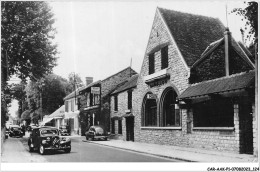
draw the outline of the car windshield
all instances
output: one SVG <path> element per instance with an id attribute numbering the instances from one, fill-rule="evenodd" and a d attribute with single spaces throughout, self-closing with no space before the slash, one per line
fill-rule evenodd
<path id="1" fill-rule="evenodd" d="M 45 130 L 42 130 L 41 133 L 43 135 L 54 135 L 58 134 L 58 130 L 54 129 L 49 129 Z"/>
<path id="2" fill-rule="evenodd" d="M 96 127 L 95 130 L 96 132 L 102 134 L 104 130 L 102 128 L 98 127 Z"/>

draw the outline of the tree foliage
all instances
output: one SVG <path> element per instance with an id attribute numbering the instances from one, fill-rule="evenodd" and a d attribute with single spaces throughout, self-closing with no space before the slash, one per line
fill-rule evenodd
<path id="1" fill-rule="evenodd" d="M 56 31 L 53 27 L 54 21 L 54 15 L 51 10 L 47 2 L 39 1 L 2 1 L 1 6 L 1 62 L 8 65 L 9 76 L 16 74 L 20 78 L 23 80 L 28 77 L 33 80 L 32 75 L 37 78 L 41 78 L 45 74 L 51 73 L 52 69 L 56 64 L 56 56 L 57 52 L 56 47 L 58 47 L 51 42 L 54 38 Z"/>
<path id="2" fill-rule="evenodd" d="M 79 74 L 73 72 L 71 73 L 70 73 L 68 77 L 69 83 L 67 91 L 70 93 L 74 91 L 75 89 L 75 84 L 77 89 L 78 88 L 79 88 L 83 86 L 83 83 L 79 75 Z"/>
<path id="3" fill-rule="evenodd" d="M 28 104 L 31 111 L 35 111 L 37 113 L 41 113 L 40 109 L 41 107 L 41 102 L 42 100 L 42 105 L 43 115 L 47 115 L 52 113 L 62 105 L 64 104 L 63 98 L 66 96 L 67 92 L 67 88 L 69 84 L 68 81 L 60 76 L 53 74 L 49 74 L 51 75 L 47 75 L 41 80 L 36 82 L 32 81 L 28 84 L 26 89 L 27 99 Z"/>
<path id="4" fill-rule="evenodd" d="M 258 2 L 252 1 L 250 2 L 245 2 L 247 6 L 243 9 L 241 8 L 236 8 L 232 10 L 232 13 L 234 13 L 243 17 L 242 21 L 243 20 L 246 20 L 245 30 L 249 31 L 248 32 L 247 38 L 249 39 L 252 38 L 254 44 L 258 42 Z"/>

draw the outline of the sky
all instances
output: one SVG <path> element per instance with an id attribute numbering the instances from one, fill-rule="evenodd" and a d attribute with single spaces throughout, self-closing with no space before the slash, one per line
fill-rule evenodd
<path id="1" fill-rule="evenodd" d="M 68 79 L 69 73 L 74 72 L 78 73 L 85 84 L 85 77 L 93 77 L 95 81 L 104 79 L 130 66 L 131 58 L 132 60 L 132 67 L 136 72 L 140 72 L 143 59 L 157 6 L 160 7 L 183 12 L 219 18 L 224 25 L 229 27 L 232 34 L 236 40 L 241 40 L 240 28 L 244 26 L 241 22 L 241 17 L 229 13 L 234 8 L 244 6 L 243 1 L 211 1 L 207 0 L 193 1 L 173 1 L 168 0 L 152 1 L 147 0 L 139 1 L 135 0 L 129 1 L 118 1 L 109 0 L 105 1 L 48 1 L 54 14 L 55 22 L 54 26 L 57 32 L 54 42 L 58 45 L 59 57 L 57 65 L 53 70 L 54 73 Z M 17 101 L 13 101 L 9 111 L 13 116 L 18 109 Z"/>
<path id="2" fill-rule="evenodd" d="M 243 6 L 243 1 L 232 2 L 222 1 L 171 1 L 94 1 L 78 1 L 74 2 L 70 1 L 57 1 L 49 2 L 52 8 L 56 19 L 55 26 L 57 30 L 57 34 L 54 42 L 58 44 L 58 49 L 59 53 L 58 66 L 54 68 L 54 73 L 66 78 L 70 72 L 78 72 L 84 82 L 86 76 L 94 77 L 94 81 L 103 79 L 129 66 L 132 57 L 132 67 L 136 72 L 140 72 L 143 59 L 157 6 L 160 7 L 195 14 L 199 14 L 219 18 L 225 26 L 227 26 L 226 13 L 226 3 L 228 13 L 235 7 Z M 232 34 L 237 40 L 241 40 L 240 28 L 243 26 L 239 17 L 233 14 L 228 14 L 228 25 Z"/>

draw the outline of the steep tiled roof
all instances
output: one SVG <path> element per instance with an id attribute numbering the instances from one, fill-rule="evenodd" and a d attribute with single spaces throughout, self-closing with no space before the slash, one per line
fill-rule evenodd
<path id="1" fill-rule="evenodd" d="M 134 87 L 136 86 L 138 77 L 139 75 L 137 74 L 135 75 L 130 78 L 122 85 L 117 88 L 112 94 L 114 94 L 119 93 Z"/>
<path id="2" fill-rule="evenodd" d="M 225 28 L 223 24 L 221 23 L 219 19 L 198 15 L 191 14 L 180 12 L 159 8 L 158 8 L 168 27 L 174 39 L 188 66 L 192 66 L 195 61 L 199 58 L 209 44 L 223 37 Z"/>
<path id="3" fill-rule="evenodd" d="M 242 43 L 237 43 L 233 37 L 231 37 L 231 44 L 230 44 L 233 49 L 237 52 L 239 56 L 253 68 L 254 68 L 254 64 L 252 62 L 249 58 L 249 56 L 252 54 L 247 50 L 248 49 L 241 44 Z M 209 56 L 215 49 L 221 45 L 223 45 L 225 41 L 224 42 L 224 37 L 210 44 L 209 45 L 206 49 L 202 54 L 200 58 L 194 63 L 192 67 L 196 66 L 199 63 Z"/>
<path id="4" fill-rule="evenodd" d="M 223 92 L 235 90 L 246 88 L 254 81 L 255 76 L 255 72 L 256 71 L 252 70 L 251 71 L 233 75 L 216 79 L 198 83 L 190 86 L 177 98 L 182 99 L 193 97 L 206 95 L 214 93 L 218 93 Z"/>

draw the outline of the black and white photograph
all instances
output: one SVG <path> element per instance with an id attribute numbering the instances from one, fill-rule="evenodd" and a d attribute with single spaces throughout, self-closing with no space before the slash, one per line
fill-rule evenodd
<path id="1" fill-rule="evenodd" d="M 155 0 L 106 0 L 51 1 L 1 1 L 1 171 L 213 171 L 259 171 L 258 150 L 259 146 L 258 87 L 258 1 L 229 1 Z"/>

